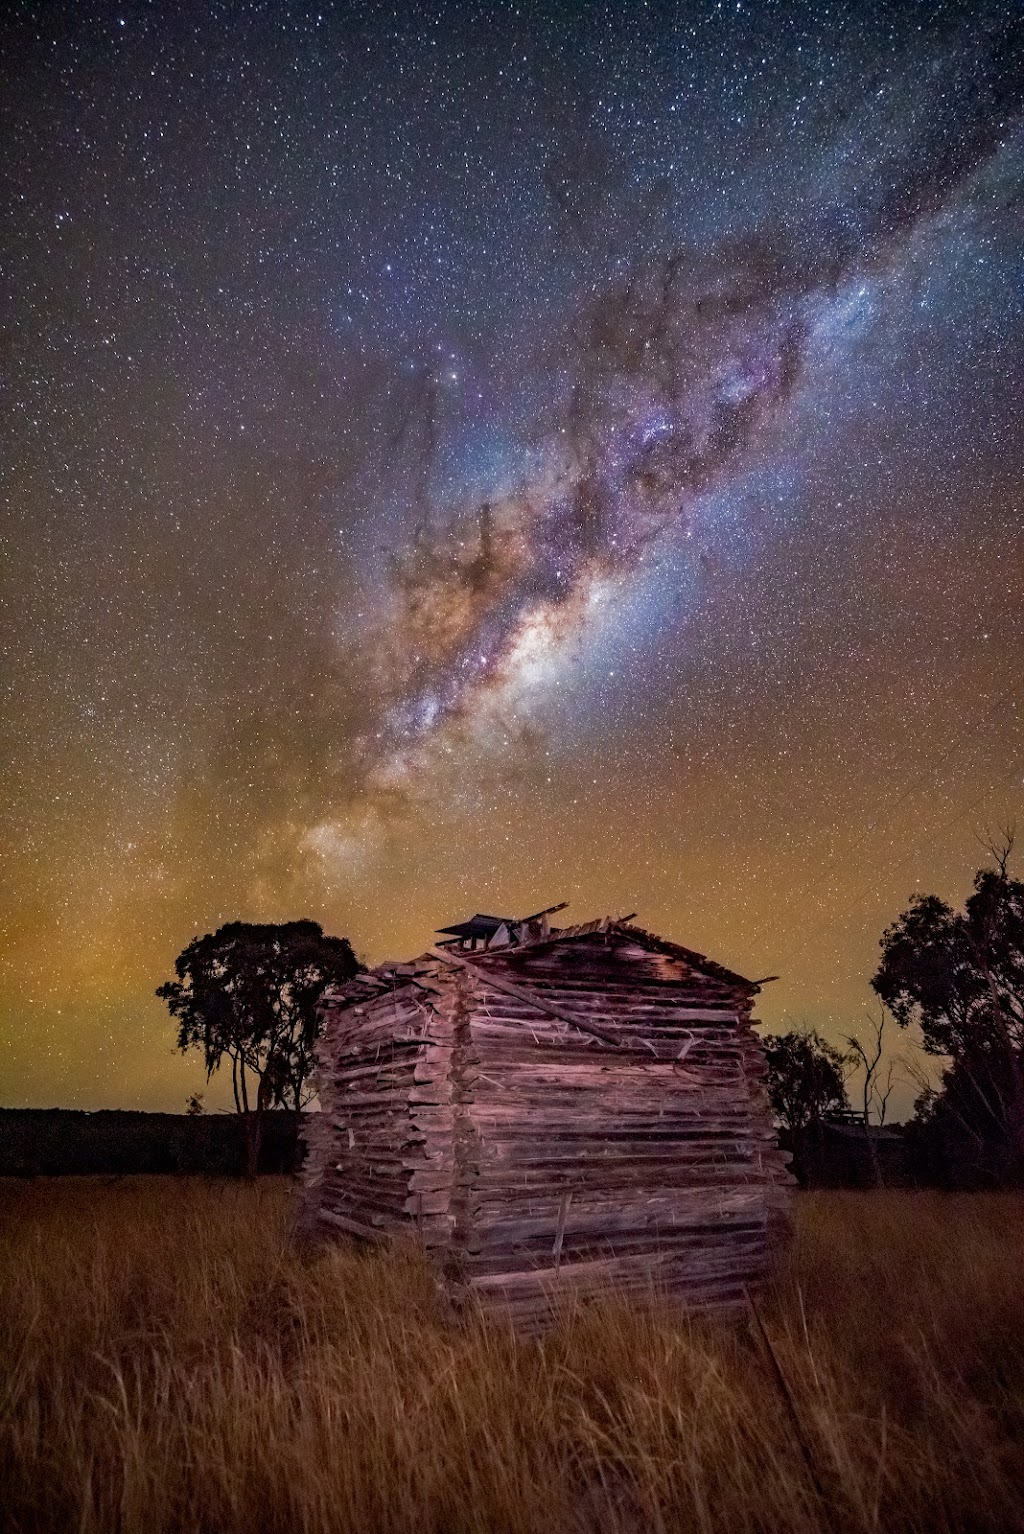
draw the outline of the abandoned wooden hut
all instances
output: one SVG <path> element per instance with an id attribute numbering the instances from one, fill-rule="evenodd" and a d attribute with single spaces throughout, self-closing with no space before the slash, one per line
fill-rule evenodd
<path id="1" fill-rule="evenodd" d="M 442 930 L 437 945 L 414 962 L 385 964 L 324 995 L 319 1060 L 320 1113 L 307 1119 L 305 1229 L 375 1239 L 403 1233 L 421 1239 L 435 1256 L 448 1296 L 456 1307 L 475 1300 L 527 1327 L 541 1324 L 561 1295 L 591 1296 L 658 1288 L 697 1306 L 736 1303 L 763 1273 L 771 1236 L 785 1210 L 790 1185 L 762 1089 L 760 1048 L 750 1022 L 758 984 L 623 920 L 609 918 L 560 928 L 549 925 L 554 908 L 523 920 L 480 915 Z"/>

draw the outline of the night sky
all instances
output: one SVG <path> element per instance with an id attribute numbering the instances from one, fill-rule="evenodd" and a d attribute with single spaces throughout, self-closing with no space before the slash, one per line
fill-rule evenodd
<path id="1" fill-rule="evenodd" d="M 152 994 L 189 938 L 231 919 L 317 918 L 371 962 L 422 952 L 435 927 L 480 909 L 519 915 L 566 898 L 570 921 L 620 912 L 754 977 L 778 973 L 759 1010 L 773 1028 L 815 1023 L 833 1038 L 863 1025 L 880 932 L 918 888 L 960 900 L 984 855 L 977 837 L 1024 815 L 1024 350 L 1024 23 L 1019 5 L 812 4 L 304 6 L 268 4 L 7 6 L 2 27 L 2 472 L 5 539 L 2 1102 L 173 1109 L 202 1084 L 202 1064 L 175 1055 L 171 1021 Z"/>

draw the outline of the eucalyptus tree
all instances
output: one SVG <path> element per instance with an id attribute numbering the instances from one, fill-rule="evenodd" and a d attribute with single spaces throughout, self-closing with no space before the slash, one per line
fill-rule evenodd
<path id="1" fill-rule="evenodd" d="M 274 1106 L 300 1111 L 313 1095 L 311 1072 L 318 1027 L 318 1002 L 327 986 L 348 980 L 362 969 L 347 939 L 325 935 L 317 922 L 302 920 L 278 924 L 228 923 L 209 935 L 194 938 L 175 960 L 175 977 L 156 990 L 178 1023 L 178 1047 L 183 1051 L 202 1050 L 208 1079 L 228 1061 L 235 1105 L 245 1124 L 247 1173 L 252 1176 L 257 1169 L 265 1111 Z"/>

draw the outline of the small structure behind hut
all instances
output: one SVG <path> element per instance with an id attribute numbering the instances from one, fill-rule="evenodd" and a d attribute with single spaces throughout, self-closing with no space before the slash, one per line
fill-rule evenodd
<path id="1" fill-rule="evenodd" d="M 561 929 L 548 925 L 555 908 L 521 920 L 480 915 L 444 930 L 439 945 L 412 963 L 383 965 L 324 995 L 319 1063 L 320 1114 L 308 1117 L 304 1227 L 370 1239 L 402 1234 L 420 1238 L 434 1255 L 453 1304 L 475 1300 L 527 1327 L 541 1325 L 561 1295 L 591 1296 L 659 1288 L 698 1306 L 736 1303 L 763 1274 L 773 1228 L 786 1207 L 789 1184 L 761 1084 L 761 1053 L 749 1016 L 758 986 L 698 954 L 611 917 Z"/>

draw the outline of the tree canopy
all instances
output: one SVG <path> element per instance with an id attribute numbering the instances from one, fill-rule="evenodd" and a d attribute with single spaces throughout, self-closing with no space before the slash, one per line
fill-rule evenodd
<path id="1" fill-rule="evenodd" d="M 765 1083 L 772 1109 L 780 1124 L 793 1135 L 824 1119 L 829 1112 L 844 1109 L 848 1106 L 845 1083 L 847 1056 L 825 1041 L 814 1029 L 767 1036 L 762 1040 L 767 1065 Z"/>
<path id="2" fill-rule="evenodd" d="M 928 1092 L 920 1104 L 924 1117 L 962 1141 L 961 1154 L 972 1157 L 998 1181 L 1024 1177 L 1024 883 L 1009 876 L 1007 865 L 1012 839 L 996 850 L 996 867 L 979 870 L 963 910 L 956 910 L 936 895 L 915 895 L 902 915 L 882 934 L 882 958 L 871 985 L 903 1028 L 918 1024 L 925 1050 L 948 1061 L 940 1092 Z"/>
<path id="3" fill-rule="evenodd" d="M 344 982 L 362 969 L 347 939 L 325 935 L 317 922 L 301 920 L 279 924 L 228 923 L 212 934 L 195 938 L 175 960 L 175 980 L 164 982 L 157 991 L 178 1023 L 178 1047 L 183 1051 L 202 1049 L 208 1078 L 229 1059 L 236 1111 L 246 1116 L 249 1169 L 254 1172 L 259 1150 L 262 1114 L 270 1105 L 300 1110 L 311 1097 L 310 1076 L 318 1027 L 317 1003 L 328 985 Z"/>

